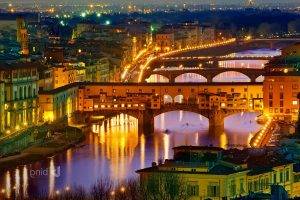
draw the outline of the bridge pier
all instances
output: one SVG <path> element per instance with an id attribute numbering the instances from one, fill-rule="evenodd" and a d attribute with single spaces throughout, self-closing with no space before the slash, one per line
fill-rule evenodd
<path id="1" fill-rule="evenodd" d="M 253 75 L 248 75 L 250 79 L 251 82 L 254 83 L 256 82 L 257 76 Z"/>
<path id="2" fill-rule="evenodd" d="M 141 134 L 153 134 L 154 132 L 154 119 L 153 114 L 151 110 L 147 109 L 148 110 L 141 111 L 139 112 L 138 117 L 138 133 Z"/>
<path id="3" fill-rule="evenodd" d="M 209 135 L 213 137 L 217 137 L 221 135 L 224 131 L 224 120 L 226 116 L 224 112 L 225 111 L 219 110 L 211 110 L 209 113 L 208 120 L 209 118 Z"/>

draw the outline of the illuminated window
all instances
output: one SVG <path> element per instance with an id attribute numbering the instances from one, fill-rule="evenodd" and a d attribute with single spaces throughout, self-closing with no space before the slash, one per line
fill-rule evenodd
<path id="1" fill-rule="evenodd" d="M 292 103 L 294 106 L 298 105 L 298 101 L 297 100 L 293 100 L 295 101 L 292 101 Z"/>

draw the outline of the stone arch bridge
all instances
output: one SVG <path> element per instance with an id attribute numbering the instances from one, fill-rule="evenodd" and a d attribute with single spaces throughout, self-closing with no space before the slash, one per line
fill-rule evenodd
<path id="1" fill-rule="evenodd" d="M 169 82 L 174 83 L 176 78 L 180 76 L 181 75 L 191 73 L 200 75 L 206 79 L 206 82 L 211 83 L 213 82 L 213 78 L 223 73 L 228 72 L 237 72 L 242 74 L 246 76 L 250 79 L 250 82 L 257 82 L 257 78 L 264 75 L 265 72 L 264 69 L 244 68 L 205 68 L 207 69 L 193 68 L 186 69 L 182 68 L 184 69 L 173 70 L 161 69 L 157 69 L 147 74 L 145 74 L 145 80 L 147 79 L 152 75 L 156 75 L 154 74 L 160 75 L 167 78 Z"/>
<path id="2" fill-rule="evenodd" d="M 247 111 L 247 109 L 220 109 L 216 108 L 210 109 L 202 109 L 198 107 L 194 104 L 185 104 L 174 103 L 168 104 L 161 105 L 160 109 L 153 109 L 149 108 L 141 109 L 109 109 L 101 110 L 90 112 L 87 111 L 83 112 L 75 112 L 76 117 L 79 117 L 86 120 L 86 122 L 90 122 L 91 117 L 97 115 L 101 115 L 106 117 L 110 117 L 115 116 L 121 114 L 126 114 L 135 118 L 138 119 L 138 129 L 139 133 L 150 134 L 154 133 L 154 121 L 155 117 L 161 114 L 173 111 L 186 111 L 195 113 L 201 115 L 209 120 L 209 134 L 212 136 L 218 136 L 224 132 L 224 122 L 225 118 L 231 115 Z"/>

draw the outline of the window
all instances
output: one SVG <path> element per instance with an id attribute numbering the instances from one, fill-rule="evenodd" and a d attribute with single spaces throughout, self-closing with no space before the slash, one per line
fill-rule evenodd
<path id="1" fill-rule="evenodd" d="M 187 190 L 189 191 L 187 191 L 189 196 L 199 196 L 199 186 L 197 185 L 188 185 Z"/>
<path id="2" fill-rule="evenodd" d="M 269 107 L 273 107 L 273 101 L 271 99 L 269 102 Z"/>
<path id="3" fill-rule="evenodd" d="M 253 183 L 251 182 L 249 182 L 248 186 L 248 190 L 251 191 L 253 191 Z"/>
<path id="4" fill-rule="evenodd" d="M 273 93 L 269 93 L 269 99 L 273 99 Z"/>
<path id="5" fill-rule="evenodd" d="M 283 183 L 283 171 L 280 171 L 280 183 Z"/>
<path id="6" fill-rule="evenodd" d="M 242 179 L 244 178 L 240 179 L 240 194 L 243 194 L 245 192 L 244 185 L 244 179 Z"/>
<path id="7" fill-rule="evenodd" d="M 231 196 L 235 196 L 236 194 L 236 187 L 235 180 L 231 180 L 230 185 L 230 192 Z"/>
<path id="8" fill-rule="evenodd" d="M 269 86 L 270 91 L 271 90 L 273 89 L 273 85 L 271 83 Z"/>
<path id="9" fill-rule="evenodd" d="M 298 94 L 297 92 L 293 92 L 292 95 L 293 97 L 297 98 Z"/>
<path id="10" fill-rule="evenodd" d="M 277 183 L 277 176 L 276 171 L 273 175 L 273 182 L 274 184 Z"/>
<path id="11" fill-rule="evenodd" d="M 259 182 L 260 181 L 256 180 L 254 182 L 254 191 L 258 191 L 259 187 Z"/>
<path id="12" fill-rule="evenodd" d="M 207 188 L 207 194 L 208 192 L 207 196 L 210 197 L 218 197 L 220 194 L 220 188 L 218 183 L 209 183 L 208 187 Z"/>
<path id="13" fill-rule="evenodd" d="M 244 88 L 244 92 L 247 92 L 248 90 L 248 88 Z"/>
<path id="14" fill-rule="evenodd" d="M 281 99 L 280 103 L 280 107 L 284 107 L 284 103 Z"/>
<path id="15" fill-rule="evenodd" d="M 286 170 L 285 178 L 286 176 L 286 178 L 287 183 L 290 179 L 290 176 L 289 169 Z"/>
<path id="16" fill-rule="evenodd" d="M 297 100 L 293 100 L 292 103 L 293 106 L 297 106 L 298 105 L 298 101 Z"/>
<path id="17" fill-rule="evenodd" d="M 280 94 L 280 99 L 284 99 L 284 95 L 282 91 Z"/>
<path id="18" fill-rule="evenodd" d="M 297 84 L 293 84 L 292 87 L 292 89 L 298 89 L 298 85 Z"/>
<path id="19" fill-rule="evenodd" d="M 283 90 L 284 88 L 284 86 L 282 85 L 280 85 L 280 90 Z"/>

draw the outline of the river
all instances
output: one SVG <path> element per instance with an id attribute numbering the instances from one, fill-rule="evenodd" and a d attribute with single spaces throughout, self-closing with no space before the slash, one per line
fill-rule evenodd
<path id="1" fill-rule="evenodd" d="M 219 138 L 211 138 L 208 134 L 208 119 L 197 114 L 183 111 L 173 111 L 159 115 L 155 119 L 155 133 L 151 135 L 138 134 L 137 126 L 137 119 L 124 114 L 119 115 L 106 120 L 98 124 L 93 124 L 89 128 L 84 146 L 76 148 L 70 149 L 55 156 L 32 164 L 13 168 L 0 174 L 0 186 L 1 194 L 7 197 L 11 197 L 13 193 L 23 196 L 30 194 L 44 193 L 52 193 L 63 190 L 67 187 L 72 189 L 74 184 L 83 186 L 88 188 L 100 178 L 109 178 L 116 183 L 128 179 L 137 177 L 136 170 L 142 168 L 151 166 L 151 162 L 157 162 L 161 159 L 167 159 L 173 156 L 172 148 L 176 146 L 185 145 L 211 145 L 223 147 L 223 148 L 248 146 L 253 133 L 257 132 L 262 127 L 255 122 L 255 118 L 259 113 L 240 113 L 227 117 L 225 121 L 225 132 L 220 134 Z M 168 129 L 168 134 L 163 132 Z"/>

